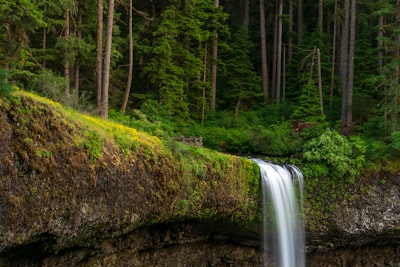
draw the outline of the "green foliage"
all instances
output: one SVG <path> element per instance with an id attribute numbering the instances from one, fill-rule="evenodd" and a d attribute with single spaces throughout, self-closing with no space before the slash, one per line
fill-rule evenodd
<path id="1" fill-rule="evenodd" d="M 248 38 L 248 36 L 243 28 L 239 28 L 232 36 L 232 39 L 230 43 L 230 47 L 222 60 L 224 61 L 224 67 L 219 79 L 219 84 L 225 90 L 222 90 L 223 98 L 226 102 L 226 107 L 231 108 L 235 106 L 233 104 L 238 105 L 238 99 L 240 99 L 240 105 L 245 105 L 247 109 L 255 99 L 262 97 L 261 86 L 260 88 L 261 79 L 255 71 L 250 56 L 252 44 Z"/>
<path id="2" fill-rule="evenodd" d="M 340 179 L 344 179 L 349 182 L 353 183 L 356 177 L 359 173 L 365 162 L 366 143 L 361 138 L 355 137 L 350 140 L 347 139 L 335 131 L 327 129 L 321 136 L 312 139 L 304 145 L 304 150 L 303 155 L 305 163 L 304 170 L 305 175 L 312 177 L 326 177 L 328 169 L 329 177 L 326 178 L 337 180 Z"/>
<path id="3" fill-rule="evenodd" d="M 249 142 L 250 141 L 248 133 L 239 129 L 227 129 L 222 127 L 212 126 L 208 127 L 204 127 L 200 125 L 193 125 L 190 129 L 186 129 L 185 134 L 193 136 L 201 136 L 203 139 L 203 146 L 213 149 L 226 152 L 239 153 L 247 153 L 251 152 Z"/>
<path id="4" fill-rule="evenodd" d="M 321 115 L 321 111 L 320 107 L 319 102 L 318 88 L 313 84 L 309 81 L 301 87 L 301 94 L 299 98 L 298 105 L 295 106 L 292 116 L 293 119 L 303 122 L 307 121 L 310 122 L 322 122 L 325 120 L 325 116 Z"/>
<path id="5" fill-rule="evenodd" d="M 250 137 L 250 144 L 252 148 L 252 152 L 256 154 L 260 154 L 270 156 L 286 156 L 300 152 L 301 146 L 301 140 L 299 136 L 294 133 L 289 122 L 282 122 L 282 123 L 270 125 L 264 128 L 256 128 L 252 131 L 252 135 Z"/>

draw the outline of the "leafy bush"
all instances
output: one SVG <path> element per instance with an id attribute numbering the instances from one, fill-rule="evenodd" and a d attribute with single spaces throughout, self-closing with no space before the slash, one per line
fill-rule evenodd
<path id="1" fill-rule="evenodd" d="M 337 132 L 327 129 L 321 136 L 311 139 L 304 147 L 303 157 L 306 164 L 303 171 L 307 174 L 313 177 L 326 177 L 327 173 L 326 170 L 329 170 L 330 179 L 338 179 L 347 178 L 347 182 L 354 182 L 355 178 L 359 173 L 365 162 L 366 143 L 359 137 L 354 137 L 349 140 L 344 137 Z M 318 168 L 311 169 L 317 165 Z"/>

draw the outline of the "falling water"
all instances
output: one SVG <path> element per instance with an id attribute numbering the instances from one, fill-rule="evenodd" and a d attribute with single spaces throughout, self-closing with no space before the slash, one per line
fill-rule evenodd
<path id="1" fill-rule="evenodd" d="M 262 182 L 263 208 L 263 236 L 264 258 L 264 266 L 270 265 L 284 267 L 305 267 L 304 238 L 304 230 L 303 221 L 299 214 L 298 202 L 296 196 L 296 184 L 299 188 L 300 202 L 300 208 L 303 209 L 303 201 L 302 197 L 303 189 L 303 176 L 300 170 L 296 167 L 292 165 L 288 165 L 282 166 L 263 161 L 264 160 L 254 159 L 260 168 Z M 273 255 L 272 260 L 269 255 Z"/>

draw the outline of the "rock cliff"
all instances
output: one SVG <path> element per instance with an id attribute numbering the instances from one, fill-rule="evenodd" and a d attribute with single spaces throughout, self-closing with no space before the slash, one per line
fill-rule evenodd
<path id="1" fill-rule="evenodd" d="M 135 130 L 74 113 L 44 99 L 23 92 L 7 99 L 0 99 L 0 266 L 263 266 L 260 239 L 261 216 L 259 198 L 258 167 L 248 159 L 209 151 L 203 148 L 191 147 L 172 141 L 168 143 Z M 387 173 L 383 184 L 381 174 L 372 175 L 349 188 L 349 196 L 338 200 L 334 209 L 325 215 L 324 220 L 310 220 L 307 229 L 307 266 L 400 266 L 400 174 Z M 307 207 L 305 216 L 317 216 L 308 212 L 313 207 Z"/>

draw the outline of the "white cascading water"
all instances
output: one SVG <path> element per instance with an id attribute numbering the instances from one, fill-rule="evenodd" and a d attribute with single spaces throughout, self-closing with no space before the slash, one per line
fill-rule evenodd
<path id="1" fill-rule="evenodd" d="M 258 159 L 252 159 L 259 165 L 262 182 L 263 208 L 263 235 L 264 257 L 264 267 L 269 265 L 283 267 L 305 267 L 305 249 L 304 224 L 299 213 L 298 203 L 300 202 L 300 208 L 303 209 L 303 176 L 300 170 L 293 165 L 286 165 L 282 166 L 278 165 Z M 299 188 L 300 200 L 298 201 L 296 195 L 296 184 Z M 273 255 L 272 259 L 269 255 Z"/>

